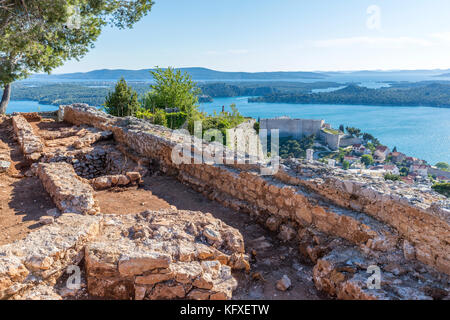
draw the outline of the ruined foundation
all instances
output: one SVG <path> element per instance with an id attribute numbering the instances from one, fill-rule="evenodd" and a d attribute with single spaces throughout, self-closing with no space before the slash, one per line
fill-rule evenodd
<path id="1" fill-rule="evenodd" d="M 286 161 L 275 176 L 261 176 L 259 164 L 175 164 L 172 160 L 172 153 L 179 140 L 171 130 L 132 118 L 115 118 L 85 105 L 64 106 L 64 121 L 85 131 L 76 130 L 76 134 L 86 137 L 70 144 L 69 148 L 51 145 L 51 139 L 46 139 L 46 149 L 36 171 L 55 203 L 62 212 L 80 213 L 80 219 L 89 219 L 82 214 L 98 214 L 93 195 L 94 189 L 118 188 L 137 183 L 150 171 L 158 170 L 177 179 L 212 200 L 251 216 L 285 242 L 296 244 L 301 254 L 314 265 L 313 281 L 318 289 L 340 299 L 440 299 L 448 296 L 450 268 L 450 202 L 436 193 L 417 190 L 405 185 L 392 185 L 370 177 L 363 181 L 344 172 L 313 163 Z M 98 234 L 88 240 L 77 254 L 83 255 L 88 293 L 94 297 L 124 299 L 230 299 L 237 284 L 230 270 L 247 270 L 252 267 L 244 251 L 243 240 L 239 232 L 205 213 L 180 211 L 173 209 L 159 212 L 150 211 L 135 215 L 117 216 L 93 216 L 100 225 Z M 0 263 L 0 290 L 4 297 L 24 298 L 30 286 L 25 286 L 30 268 L 21 269 L 18 261 L 15 269 Z M 368 270 L 372 265 L 381 269 L 383 282 L 381 289 L 367 288 Z M 74 133 L 70 128 L 60 133 L 59 139 L 69 139 Z M 64 215 L 56 219 L 56 225 L 65 224 Z M 27 128 L 20 117 L 18 127 Z M 85 161 L 94 152 L 93 162 Z M 110 150 L 100 155 L 97 150 Z M 45 285 L 52 284 L 42 278 Z"/>

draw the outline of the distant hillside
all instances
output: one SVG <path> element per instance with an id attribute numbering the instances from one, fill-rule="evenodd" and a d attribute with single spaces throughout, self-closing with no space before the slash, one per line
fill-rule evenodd
<path id="1" fill-rule="evenodd" d="M 304 104 L 337 104 L 360 105 L 404 106 L 425 106 L 450 108 L 450 85 L 441 83 L 431 83 L 420 86 L 404 87 L 396 87 L 375 89 L 371 89 L 354 85 L 351 85 L 339 90 L 328 92 L 307 94 L 279 93 L 275 93 L 264 96 L 249 99 L 249 102 L 283 103 Z"/>
<path id="2" fill-rule="evenodd" d="M 244 72 L 225 72 L 212 70 L 204 68 L 178 68 L 183 72 L 188 72 L 196 81 L 203 80 L 285 80 L 308 79 L 323 79 L 327 77 L 325 74 L 310 72 L 258 72 L 254 73 Z M 153 79 L 149 71 L 153 69 L 132 70 L 118 69 L 104 69 L 81 73 L 74 73 L 51 75 L 38 74 L 33 76 L 32 79 L 37 80 L 117 80 L 123 77 L 127 80 L 137 80 L 144 81 Z"/>
<path id="3" fill-rule="evenodd" d="M 443 73 L 445 74 L 441 74 L 436 77 L 450 77 L 450 73 Z"/>

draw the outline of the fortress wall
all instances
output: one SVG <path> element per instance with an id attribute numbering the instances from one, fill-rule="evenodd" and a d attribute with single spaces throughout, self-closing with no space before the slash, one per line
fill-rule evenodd
<path id="1" fill-rule="evenodd" d="M 302 126 L 301 124 L 302 129 L 301 131 L 302 135 L 306 135 L 306 136 L 315 134 L 313 135 L 319 136 L 321 129 L 322 128 L 324 124 L 324 120 L 315 120 L 305 119 L 301 119 Z"/>
<path id="2" fill-rule="evenodd" d="M 276 129 L 280 130 L 280 137 L 287 137 L 291 136 L 296 139 L 300 139 L 304 136 L 315 134 L 314 135 L 318 136 L 323 125 L 325 121 L 321 120 L 297 119 L 283 118 L 279 119 L 260 119 L 261 129 L 266 129 L 270 131 L 272 129 Z"/>
<path id="3" fill-rule="evenodd" d="M 319 135 L 320 137 L 330 149 L 335 150 L 337 150 L 340 146 L 341 136 L 339 135 L 329 133 L 322 131 L 321 130 Z"/>
<path id="4" fill-rule="evenodd" d="M 103 130 L 112 131 L 116 140 L 144 156 L 156 161 L 163 172 L 176 176 L 180 180 L 208 197 L 234 209 L 250 213 L 259 221 L 266 224 L 268 228 L 279 233 L 284 240 L 290 240 L 300 236 L 296 233 L 305 228 L 313 227 L 325 233 L 343 238 L 353 243 L 372 249 L 385 251 L 392 250 L 398 241 L 397 232 L 416 246 L 417 259 L 450 275 L 450 231 L 449 222 L 439 210 L 427 210 L 416 207 L 404 199 L 374 192 L 368 192 L 364 185 L 359 186 L 337 179 L 318 182 L 312 182 L 293 176 L 282 170 L 274 177 L 265 177 L 258 174 L 259 165 L 240 165 L 176 164 L 172 162 L 172 151 L 178 141 L 171 136 L 172 130 L 132 118 L 116 118 L 89 107 L 76 105 L 64 107 L 64 121 L 75 124 L 88 124 Z M 312 190 L 326 199 L 340 206 L 356 211 L 359 217 L 334 209 L 330 205 L 319 202 L 307 190 Z M 395 230 L 387 230 L 379 227 L 370 216 L 374 217 L 395 228 Z"/>
<path id="5" fill-rule="evenodd" d="M 340 141 L 340 147 L 345 147 L 356 144 L 361 144 L 362 142 L 363 141 L 359 138 L 355 137 L 351 137 L 349 138 L 342 138 Z"/>
<path id="6" fill-rule="evenodd" d="M 450 172 L 441 170 L 436 168 L 431 167 L 428 169 L 428 173 L 432 175 L 441 176 L 445 177 L 450 180 Z"/>

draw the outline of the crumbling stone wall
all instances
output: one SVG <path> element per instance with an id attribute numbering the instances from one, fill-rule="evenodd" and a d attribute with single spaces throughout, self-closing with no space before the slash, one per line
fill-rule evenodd
<path id="1" fill-rule="evenodd" d="M 237 230 L 226 225 L 210 215 L 199 212 L 181 211 L 173 210 L 153 212 L 148 211 L 138 215 L 106 216 L 102 236 L 89 244 L 85 249 L 87 282 L 90 294 L 97 297 L 119 299 L 153 300 L 160 299 L 192 299 L 197 300 L 220 299 L 230 299 L 237 284 L 231 273 L 232 269 L 249 269 L 248 259 L 244 254 L 244 243 L 241 235 Z"/>
<path id="2" fill-rule="evenodd" d="M 39 137 L 35 135 L 33 129 L 27 120 L 21 115 L 16 115 L 12 117 L 13 127 L 24 155 L 27 159 L 33 161 L 37 161 L 41 157 L 44 147 L 43 143 Z"/>
<path id="3" fill-rule="evenodd" d="M 99 234 L 101 218 L 92 216 L 82 216 L 74 214 L 63 214 L 54 224 L 39 229 L 29 235 L 24 239 L 11 244 L 0 246 L 0 299 L 28 298 L 24 292 L 33 291 L 45 298 L 45 292 L 49 292 L 61 275 L 66 272 L 68 265 L 78 265 L 83 258 L 83 247 Z"/>
<path id="4" fill-rule="evenodd" d="M 307 187 L 340 206 L 364 212 L 393 227 L 398 231 L 399 235 L 410 241 L 415 248 L 414 257 L 423 263 L 434 266 L 443 272 L 450 274 L 450 210 L 444 206 L 443 200 L 436 199 L 432 201 L 424 197 L 421 202 L 413 195 L 400 192 L 396 194 L 386 192 L 381 185 L 370 184 L 348 177 L 344 179 L 327 174 L 326 177 L 305 179 L 294 175 L 292 173 L 282 172 L 278 175 L 280 179 L 295 184 Z M 295 168 L 297 173 L 307 169 Z"/>
<path id="5" fill-rule="evenodd" d="M 87 297 L 119 299 L 175 299 L 179 298 L 204 300 L 211 299 L 230 299 L 238 283 L 230 271 L 249 268 L 248 258 L 244 253 L 244 246 L 242 234 L 207 213 L 173 210 L 146 212 L 134 215 L 112 215 L 84 216 L 76 214 L 64 214 L 51 225 L 43 227 L 32 233 L 24 239 L 8 245 L 0 246 L 0 299 L 63 299 L 68 290 L 80 291 L 87 286 Z M 60 284 L 61 277 L 69 269 L 79 265 L 84 261 L 86 277 L 80 278 L 80 288 L 71 289 L 66 287 L 66 283 Z"/>
<path id="6" fill-rule="evenodd" d="M 93 215 L 97 214 L 99 210 L 98 204 L 94 198 L 94 191 L 87 181 L 79 177 L 75 172 L 71 164 L 63 162 L 56 162 L 54 163 L 39 163 L 37 166 L 37 174 L 41 181 L 45 189 L 50 195 L 57 206 L 63 213 L 73 213 Z"/>
<path id="7" fill-rule="evenodd" d="M 215 165 L 201 164 L 195 165 L 185 164 L 177 165 L 173 163 L 171 157 L 174 146 L 179 142 L 172 137 L 170 129 L 157 126 L 132 118 L 119 119 L 84 105 L 73 105 L 64 107 L 64 121 L 75 124 L 85 124 L 113 132 L 115 140 L 127 146 L 143 156 L 158 162 L 162 171 L 174 175 L 208 197 L 221 202 L 225 205 L 254 214 L 258 220 L 265 223 L 271 230 L 279 232 L 282 239 L 289 240 L 297 238 L 297 230 L 307 227 L 313 227 L 325 233 L 341 237 L 353 243 L 372 250 L 389 251 L 401 246 L 400 238 L 405 237 L 416 249 L 416 255 L 408 255 L 434 267 L 450 275 L 450 243 L 448 242 L 450 229 L 447 211 L 436 204 L 428 204 L 425 209 L 402 197 L 367 192 L 368 187 L 360 186 L 356 187 L 338 179 L 332 183 L 319 177 L 316 182 L 307 180 L 289 172 L 289 168 L 282 168 L 278 174 L 271 178 L 259 176 L 257 172 L 258 165 Z"/>

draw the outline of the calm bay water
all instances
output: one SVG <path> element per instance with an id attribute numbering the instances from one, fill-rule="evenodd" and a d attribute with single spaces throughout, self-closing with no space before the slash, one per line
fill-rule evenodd
<path id="1" fill-rule="evenodd" d="M 247 97 L 235 97 L 231 98 L 217 98 L 211 103 L 202 103 L 200 109 L 209 113 L 215 111 L 220 112 L 223 105 L 227 111 L 232 103 L 236 104 L 240 112 L 245 116 L 267 118 L 282 116 L 289 116 L 293 118 L 323 119 L 337 129 L 340 124 L 361 128 L 363 132 L 368 132 L 374 135 L 384 144 L 392 149 L 395 145 L 400 152 L 426 160 L 431 164 L 443 161 L 450 163 L 450 109 L 423 107 L 396 107 L 374 106 L 342 105 L 304 105 L 288 104 L 248 103 Z M 58 106 L 42 105 L 35 101 L 11 101 L 8 107 L 7 113 L 18 112 L 49 111 L 57 110 Z"/>
<path id="2" fill-rule="evenodd" d="M 364 132 L 370 133 L 392 149 L 395 145 L 399 151 L 411 156 L 417 157 L 425 160 L 432 164 L 442 161 L 450 163 L 450 109 L 423 107 L 399 107 L 346 105 L 312 105 L 265 103 L 248 103 L 247 97 L 234 97 L 232 98 L 217 98 L 211 103 L 201 103 L 201 109 L 209 113 L 215 111 L 220 112 L 223 105 L 227 111 L 234 102 L 241 114 L 255 118 L 269 118 L 281 116 L 289 116 L 293 118 L 322 119 L 337 129 L 341 123 L 345 126 L 358 127 Z"/>
<path id="3" fill-rule="evenodd" d="M 20 112 L 30 112 L 47 111 L 51 111 L 58 110 L 58 106 L 40 104 L 36 101 L 20 100 L 12 100 L 8 105 L 7 109 L 7 113 Z"/>

